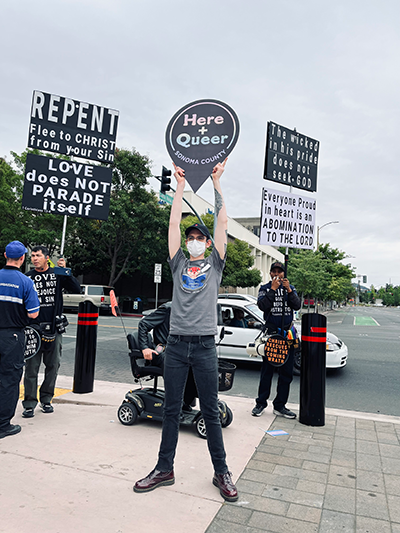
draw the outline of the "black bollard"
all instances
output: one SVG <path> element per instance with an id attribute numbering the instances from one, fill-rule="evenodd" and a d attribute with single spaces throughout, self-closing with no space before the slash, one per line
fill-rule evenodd
<path id="1" fill-rule="evenodd" d="M 326 341 L 327 321 L 325 316 L 317 313 L 303 314 L 302 320 L 301 343 L 301 361 L 300 384 L 300 406 L 299 419 L 300 423 L 311 426 L 325 426 L 325 392 L 326 370 Z"/>
<path id="2" fill-rule="evenodd" d="M 89 301 L 84 301 L 79 304 L 75 359 L 73 390 L 74 393 L 88 393 L 93 392 L 94 384 L 94 376 L 97 338 L 98 320 L 99 312 L 98 307 Z"/>

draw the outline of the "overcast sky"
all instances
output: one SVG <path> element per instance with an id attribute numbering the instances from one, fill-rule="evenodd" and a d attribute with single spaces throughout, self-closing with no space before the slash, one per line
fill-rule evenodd
<path id="1" fill-rule="evenodd" d="M 400 2 L 396 0 L 246 0 L 205 0 L 198 2 L 187 0 L 18 0 L 2 3 L 0 111 L 0 155 L 10 160 L 10 151 L 22 152 L 27 146 L 29 116 L 33 89 L 120 110 L 117 144 L 120 148 L 135 148 L 153 161 L 153 173 L 159 176 L 162 165 L 172 168 L 164 140 L 166 126 L 175 112 L 187 103 L 198 99 L 213 98 L 227 103 L 235 110 L 240 120 L 241 132 L 237 145 L 230 157 L 223 178 L 223 189 L 229 216 L 234 217 L 259 216 L 262 186 L 288 191 L 288 187 L 263 180 L 267 121 L 272 121 L 320 141 L 317 193 L 306 193 L 294 188 L 293 193 L 317 197 L 317 225 L 340 221 L 321 228 L 320 241 L 345 251 L 358 275 L 368 275 L 368 285 L 400 284 L 400 252 L 399 167 L 395 162 L 399 154 L 400 64 Z M 211 183 L 206 183 L 197 194 L 213 202 Z"/>

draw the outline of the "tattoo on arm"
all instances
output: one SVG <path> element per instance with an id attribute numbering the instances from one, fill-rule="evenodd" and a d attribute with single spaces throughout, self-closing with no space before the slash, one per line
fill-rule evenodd
<path id="1" fill-rule="evenodd" d="M 223 206 L 223 199 L 221 194 L 215 189 L 214 188 L 215 196 L 215 206 L 216 216 L 218 219 L 218 216 Z"/>

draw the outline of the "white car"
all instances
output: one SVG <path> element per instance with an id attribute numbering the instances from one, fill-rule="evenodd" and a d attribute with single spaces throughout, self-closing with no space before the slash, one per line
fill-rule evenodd
<path id="1" fill-rule="evenodd" d="M 221 314 L 219 318 L 219 333 L 224 326 L 224 337 L 217 347 L 218 356 L 223 359 L 262 362 L 262 356 L 250 357 L 246 351 L 246 347 L 249 342 L 253 342 L 258 335 L 264 323 L 263 312 L 258 308 L 257 304 L 249 301 L 218 298 L 218 302 L 221 307 Z M 341 368 L 345 366 L 347 362 L 348 350 L 347 346 L 333 334 L 327 331 L 326 358 L 326 368 Z M 244 315 L 244 320 L 247 327 L 237 327 L 230 325 L 234 318 L 234 309 L 239 309 L 243 311 Z M 298 373 L 301 365 L 301 352 L 299 349 L 295 354 L 295 373 Z M 295 326 L 301 340 L 301 323 L 296 321 Z M 217 343 L 219 339 L 217 336 Z"/>
<path id="2" fill-rule="evenodd" d="M 249 294 L 229 293 L 221 293 L 218 295 L 218 299 L 239 300 L 245 300 L 253 303 L 257 301 L 257 297 Z"/>

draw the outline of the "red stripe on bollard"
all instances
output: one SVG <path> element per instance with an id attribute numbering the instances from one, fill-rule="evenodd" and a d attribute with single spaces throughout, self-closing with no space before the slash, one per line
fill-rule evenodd
<path id="1" fill-rule="evenodd" d="M 78 316 L 78 318 L 83 317 L 91 318 L 96 317 L 98 317 L 98 313 L 79 313 Z"/>
<path id="2" fill-rule="evenodd" d="M 97 326 L 98 325 L 98 321 L 84 321 L 78 320 L 78 325 L 82 325 L 95 326 L 93 325 Z"/>
<path id="3" fill-rule="evenodd" d="M 320 333 L 326 333 L 327 329 L 326 327 L 311 327 L 310 330 L 311 332 Z"/>
<path id="4" fill-rule="evenodd" d="M 315 342 L 326 343 L 326 337 L 314 337 L 306 336 L 302 335 L 301 338 L 302 341 Z"/>

